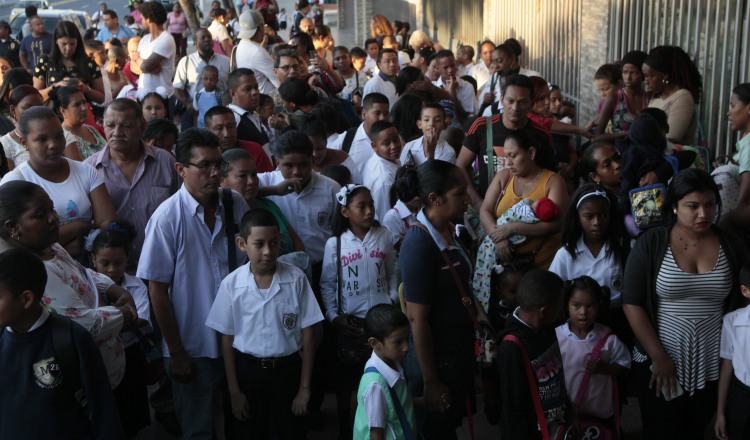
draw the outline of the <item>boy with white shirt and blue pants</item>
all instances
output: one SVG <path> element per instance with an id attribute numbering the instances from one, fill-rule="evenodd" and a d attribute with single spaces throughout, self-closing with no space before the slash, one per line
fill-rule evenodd
<path id="1" fill-rule="evenodd" d="M 223 280 L 205 324 L 222 334 L 222 349 L 233 415 L 240 421 L 235 424 L 238 438 L 271 438 L 272 427 L 278 439 L 305 439 L 307 430 L 306 418 L 315 349 L 312 326 L 324 319 L 305 274 L 295 267 L 277 260 L 279 252 L 279 226 L 273 214 L 263 209 L 255 209 L 243 215 L 237 244 L 247 255 L 250 261 L 233 272 Z"/>

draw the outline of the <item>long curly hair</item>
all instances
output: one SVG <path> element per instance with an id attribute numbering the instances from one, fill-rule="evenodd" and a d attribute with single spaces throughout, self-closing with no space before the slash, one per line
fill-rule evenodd
<path id="1" fill-rule="evenodd" d="M 696 65 L 687 53 L 681 48 L 677 46 L 657 46 L 651 50 L 643 63 L 654 69 L 667 75 L 670 81 L 682 88 L 690 91 L 693 96 L 695 102 L 699 103 L 702 92 L 702 77 Z"/>
<path id="2" fill-rule="evenodd" d="M 392 26 L 390 22 L 385 16 L 381 15 L 376 15 L 371 18 L 370 25 L 372 38 L 376 38 L 381 35 L 384 36 L 393 35 L 394 31 Z"/>

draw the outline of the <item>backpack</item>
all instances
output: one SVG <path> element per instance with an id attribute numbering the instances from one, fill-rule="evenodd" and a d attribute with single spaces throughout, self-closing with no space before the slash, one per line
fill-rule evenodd
<path id="1" fill-rule="evenodd" d="M 711 173 L 712 178 L 718 187 L 722 206 L 722 217 L 726 213 L 736 208 L 739 199 L 740 185 L 740 179 L 739 166 L 735 164 L 729 163 L 715 168 Z"/>
<path id="2" fill-rule="evenodd" d="M 354 138 L 358 129 L 358 127 L 353 127 L 346 131 L 344 139 L 342 145 L 342 151 L 347 152 L 345 153 L 349 154 L 353 141 Z"/>

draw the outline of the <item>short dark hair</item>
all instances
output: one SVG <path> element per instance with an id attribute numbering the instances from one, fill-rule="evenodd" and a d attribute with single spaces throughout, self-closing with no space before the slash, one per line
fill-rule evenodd
<path id="1" fill-rule="evenodd" d="M 326 141 L 327 137 L 327 125 L 322 119 L 315 115 L 309 114 L 302 116 L 293 118 L 293 124 L 295 128 L 309 137 L 312 136 L 321 138 Z"/>
<path id="2" fill-rule="evenodd" d="M 167 20 L 167 14 L 166 10 L 162 4 L 158 2 L 149 2 L 142 5 L 140 10 L 142 17 L 151 21 L 160 26 L 162 26 Z"/>
<path id="3" fill-rule="evenodd" d="M 371 109 L 374 105 L 379 104 L 383 104 L 390 105 L 388 98 L 384 95 L 378 92 L 374 92 L 366 95 L 363 100 L 363 110 L 367 111 Z"/>
<path id="4" fill-rule="evenodd" d="M 94 39 L 85 39 L 84 42 L 84 46 L 86 50 L 92 50 L 104 47 L 104 43 L 98 40 Z"/>
<path id="5" fill-rule="evenodd" d="M 509 86 L 513 86 L 527 89 L 529 92 L 529 98 L 532 99 L 535 95 L 534 85 L 531 79 L 524 75 L 518 74 L 514 74 L 506 77 L 504 87 L 502 88 L 502 92 L 504 95 Z"/>
<path id="6" fill-rule="evenodd" d="M 219 141 L 218 137 L 206 129 L 191 128 L 179 134 L 176 142 L 175 153 L 176 161 L 180 163 L 185 164 L 191 160 L 193 149 L 200 148 L 219 148 Z"/>
<path id="7" fill-rule="evenodd" d="M 447 49 L 443 49 L 443 50 L 438 51 L 434 56 L 435 61 L 438 61 L 444 58 L 451 57 L 455 57 L 452 51 L 451 51 Z"/>
<path id="8" fill-rule="evenodd" d="M 750 288 L 750 262 L 745 262 L 740 270 L 739 277 L 739 282 L 741 286 L 745 286 L 746 288 Z"/>
<path id="9" fill-rule="evenodd" d="M 374 43 L 379 45 L 376 39 L 372 38 L 368 38 L 370 39 L 366 39 L 363 45 L 363 48 L 366 49 L 369 45 Z"/>
<path id="10" fill-rule="evenodd" d="M 385 120 L 380 120 L 373 123 L 370 129 L 369 139 L 373 142 L 377 142 L 379 137 L 380 133 L 391 128 L 395 128 L 395 125 L 389 121 Z"/>
<path id="11" fill-rule="evenodd" d="M 19 180 L 17 181 L 10 181 L 0 185 L 0 225 L 4 225 L 7 221 L 17 222 L 26 211 L 29 203 L 35 195 L 37 191 L 45 191 L 42 187 L 34 183 Z M 0 237 L 7 239 L 9 238 L 8 230 L 3 226 L 0 229 Z"/>
<path id="12" fill-rule="evenodd" d="M 41 300 L 46 288 L 47 278 L 47 272 L 44 264 L 38 256 L 28 250 L 21 248 L 12 248 L 0 254 L 0 284 L 10 292 L 14 298 L 18 297 L 27 290 L 32 291 L 37 302 Z"/>
<path id="13" fill-rule="evenodd" d="M 102 11 L 102 15 L 107 15 L 114 19 L 118 19 L 118 15 L 117 14 L 114 10 L 108 9 L 103 12 Z"/>
<path id="14" fill-rule="evenodd" d="M 52 109 L 42 106 L 35 106 L 26 110 L 21 116 L 18 126 L 18 128 L 22 136 L 27 137 L 29 134 L 29 126 L 32 121 L 42 120 L 46 121 L 54 119 L 58 121 L 58 117 Z"/>
<path id="15" fill-rule="evenodd" d="M 361 48 L 357 47 L 355 47 L 350 50 L 349 51 L 350 58 L 358 58 L 358 59 L 367 57 L 367 53 Z"/>
<path id="16" fill-rule="evenodd" d="M 622 80 L 622 74 L 621 70 L 619 66 L 614 64 L 605 64 L 600 66 L 595 73 L 594 78 L 595 80 L 604 79 L 608 80 L 612 84 L 616 84 Z"/>
<path id="17" fill-rule="evenodd" d="M 239 85 L 240 79 L 244 76 L 255 76 L 254 71 L 248 68 L 237 68 L 230 73 L 228 77 L 227 82 L 228 89 L 232 90 L 236 89 Z"/>
<path id="18" fill-rule="evenodd" d="M 313 145 L 307 135 L 297 130 L 290 130 L 283 133 L 277 140 L 277 156 L 281 158 L 288 154 L 293 154 L 297 153 L 306 155 L 312 157 L 313 151 Z"/>
<path id="19" fill-rule="evenodd" d="M 371 308 L 367 313 L 365 317 L 365 334 L 370 337 L 382 342 L 395 331 L 402 328 L 409 327 L 409 321 L 405 314 L 400 310 L 389 304 L 380 304 Z"/>
<path id="20" fill-rule="evenodd" d="M 213 71 L 217 73 L 218 75 L 219 71 L 218 68 L 216 66 L 212 65 L 205 65 L 201 71 L 201 77 L 203 73 L 207 71 Z"/>
<path id="21" fill-rule="evenodd" d="M 144 140 L 156 141 L 161 139 L 170 134 L 174 134 L 176 138 L 180 134 L 177 127 L 170 119 L 162 118 L 157 118 L 148 122 L 142 136 Z"/>
<path id="22" fill-rule="evenodd" d="M 381 49 L 378 55 L 377 62 L 378 65 L 381 62 L 383 55 L 387 54 L 391 54 L 398 55 L 396 51 L 392 49 Z"/>
<path id="23" fill-rule="evenodd" d="M 273 104 L 275 107 L 275 103 L 272 97 L 269 95 L 261 93 L 259 97 L 259 102 L 258 107 L 264 107 L 269 104 Z"/>
<path id="24" fill-rule="evenodd" d="M 293 58 L 299 62 L 299 57 L 296 52 L 292 49 L 282 49 L 277 52 L 274 58 L 274 68 L 279 68 L 281 58 L 284 57 Z"/>
<path id="25" fill-rule="evenodd" d="M 219 115 L 234 115 L 234 113 L 229 107 L 218 105 L 211 108 L 205 113 L 204 118 L 204 126 L 207 127 L 212 124 L 211 123 L 213 117 Z"/>
<path id="26" fill-rule="evenodd" d="M 297 105 L 314 105 L 318 99 L 317 91 L 313 90 L 307 81 L 300 78 L 289 77 L 278 87 L 278 92 L 282 99 Z"/>
<path id="27" fill-rule="evenodd" d="M 242 238 L 247 239 L 250 234 L 253 227 L 274 227 L 279 228 L 279 223 L 275 216 L 268 210 L 261 208 L 253 209 L 244 214 L 240 222 L 240 233 Z"/>
<path id="28" fill-rule="evenodd" d="M 563 281 L 557 274 L 541 269 L 532 269 L 526 272 L 519 283 L 517 291 L 517 295 L 519 307 L 525 311 L 533 311 L 552 304 L 561 299 L 563 285 Z"/>
<path id="29" fill-rule="evenodd" d="M 254 158 L 246 151 L 240 148 L 230 148 L 222 153 L 222 157 L 224 164 L 222 171 L 222 177 L 227 177 L 228 174 L 233 164 L 237 161 L 243 159 L 249 159 L 254 161 Z"/>
<path id="30" fill-rule="evenodd" d="M 431 109 L 438 110 L 445 118 L 445 110 L 439 103 L 431 102 L 430 102 L 423 105 L 421 110 L 420 113 L 420 118 L 422 114 L 426 109 Z"/>
<path id="31" fill-rule="evenodd" d="M 31 6 L 27 6 L 24 10 L 26 17 L 30 19 L 31 18 L 38 15 L 38 10 L 37 6 L 33 5 L 29 5 Z"/>
<path id="32" fill-rule="evenodd" d="M 339 164 L 340 165 L 328 165 L 321 170 L 320 174 L 324 176 L 328 177 L 335 181 L 341 186 L 351 183 L 352 177 L 351 171 L 347 167 L 343 165 Z"/>
<path id="33" fill-rule="evenodd" d="M 128 110 L 132 111 L 133 117 L 140 122 L 143 118 L 142 109 L 138 102 L 134 100 L 125 98 L 117 98 L 112 101 L 106 106 L 104 114 L 111 110 L 123 112 Z"/>

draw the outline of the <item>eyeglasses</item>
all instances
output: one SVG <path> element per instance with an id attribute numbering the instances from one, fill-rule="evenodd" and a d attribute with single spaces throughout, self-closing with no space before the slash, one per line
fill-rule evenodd
<path id="1" fill-rule="evenodd" d="M 279 66 L 279 69 L 283 70 L 285 72 L 292 70 L 300 71 L 300 64 L 293 64 L 289 65 Z"/>
<path id="2" fill-rule="evenodd" d="M 188 167 L 191 166 L 197 169 L 203 173 L 210 173 L 214 171 L 222 171 L 225 165 L 228 163 L 222 160 L 217 162 L 212 162 L 201 164 L 195 164 L 190 162 L 186 162 L 184 166 Z"/>

